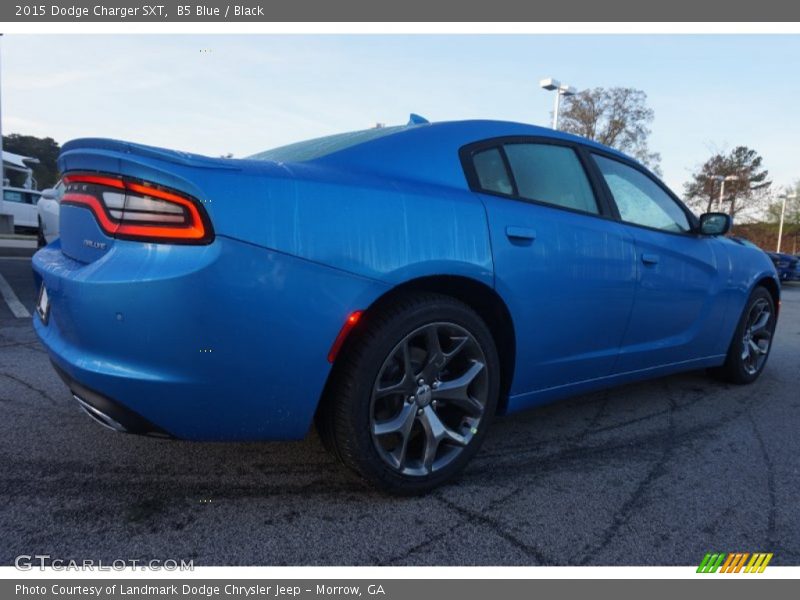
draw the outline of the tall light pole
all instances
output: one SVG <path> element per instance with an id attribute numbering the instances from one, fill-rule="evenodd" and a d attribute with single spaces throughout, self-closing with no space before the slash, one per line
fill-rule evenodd
<path id="1" fill-rule="evenodd" d="M 2 202 L 3 196 L 3 191 L 5 183 L 4 168 L 3 140 L 2 129 L 2 84 L 1 69 L 0 72 L 0 203 Z M 0 44 L 2 41 L 2 35 L 0 32 Z M 2 52 L 2 46 L 0 45 L 0 57 Z"/>
<path id="2" fill-rule="evenodd" d="M 781 252 L 781 247 L 783 230 L 785 213 L 787 199 L 793 200 L 797 198 L 797 192 L 792 192 L 790 193 L 785 193 L 780 196 L 782 199 L 782 205 L 779 226 L 777 242 L 776 252 Z"/>
<path id="3" fill-rule="evenodd" d="M 540 87 L 548 91 L 556 91 L 554 103 L 552 128 L 558 131 L 558 122 L 561 96 L 571 96 L 577 93 L 575 88 L 552 78 L 548 78 L 540 80 Z"/>
<path id="4" fill-rule="evenodd" d="M 718 207 L 722 209 L 724 199 L 725 187 L 725 183 L 728 181 L 737 181 L 741 178 L 735 175 L 722 176 L 724 175 L 715 175 L 711 177 L 720 183 L 720 192 L 718 200 Z"/>

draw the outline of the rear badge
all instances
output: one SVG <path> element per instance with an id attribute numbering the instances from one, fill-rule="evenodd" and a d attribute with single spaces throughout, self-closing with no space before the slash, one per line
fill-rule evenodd
<path id="1" fill-rule="evenodd" d="M 83 239 L 83 245 L 92 248 L 103 250 L 106 248 L 107 244 L 103 242 L 100 242 L 88 239 Z"/>

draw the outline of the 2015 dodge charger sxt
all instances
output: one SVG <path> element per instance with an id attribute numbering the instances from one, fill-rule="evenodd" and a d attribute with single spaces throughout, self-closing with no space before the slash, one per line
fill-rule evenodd
<path id="1" fill-rule="evenodd" d="M 761 250 L 724 236 L 731 224 L 726 214 L 708 213 L 697 219 L 657 178 L 630 158 L 593 142 L 530 125 L 488 121 L 429 123 L 415 116 L 408 125 L 343 134 L 282 147 L 243 160 L 211 158 L 105 139 L 81 139 L 64 145 L 59 162 L 66 186 L 61 205 L 61 238 L 35 254 L 34 267 L 42 288 L 34 327 L 79 405 L 99 421 L 118 430 L 196 440 L 265 440 L 302 438 L 314 419 L 324 443 L 342 462 L 380 488 L 398 493 L 421 493 L 453 477 L 477 451 L 496 413 L 510 413 L 577 393 L 700 367 L 739 384 L 753 382 L 765 367 L 776 322 L 780 287 L 772 262 Z"/>

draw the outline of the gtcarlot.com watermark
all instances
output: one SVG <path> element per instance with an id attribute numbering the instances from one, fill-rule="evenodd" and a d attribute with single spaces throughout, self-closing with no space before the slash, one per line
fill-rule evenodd
<path id="1" fill-rule="evenodd" d="M 132 559 L 117 559 L 109 561 L 86 559 L 81 560 L 56 558 L 46 554 L 36 554 L 34 555 L 20 555 L 16 557 L 14 564 L 18 570 L 27 571 L 37 569 L 41 570 L 68 571 L 122 571 L 130 569 L 139 570 L 190 571 L 194 570 L 193 560 L 173 559 L 150 559 L 146 560 Z"/>

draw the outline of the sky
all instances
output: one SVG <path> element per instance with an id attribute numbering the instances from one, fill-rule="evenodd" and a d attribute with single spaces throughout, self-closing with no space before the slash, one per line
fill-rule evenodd
<path id="1" fill-rule="evenodd" d="M 553 95 L 539 88 L 538 80 L 551 76 L 577 88 L 625 86 L 644 90 L 655 114 L 650 141 L 651 150 L 661 153 L 664 181 L 680 195 L 692 172 L 714 152 L 745 144 L 760 153 L 775 185 L 782 188 L 800 178 L 800 76 L 800 35 L 780 35 L 142 35 L 6 35 L 2 37 L 2 132 L 52 137 L 60 143 L 79 137 L 110 137 L 215 156 L 230 153 L 238 157 L 299 140 L 369 127 L 377 123 L 402 124 L 413 111 L 433 121 L 482 118 L 518 121 L 550 126 Z"/>

